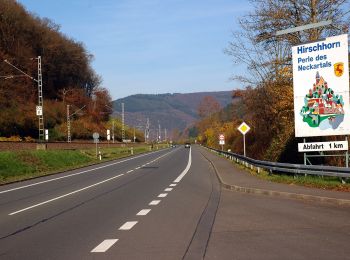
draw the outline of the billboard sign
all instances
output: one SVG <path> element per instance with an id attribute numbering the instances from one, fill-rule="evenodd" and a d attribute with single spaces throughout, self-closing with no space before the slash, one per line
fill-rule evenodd
<path id="1" fill-rule="evenodd" d="M 292 47 L 294 99 L 295 127 L 295 137 L 319 136 L 342 135 L 350 134 L 349 80 L 348 47 L 348 37 L 346 33 L 342 35 L 326 38 L 325 40 L 299 45 Z"/>

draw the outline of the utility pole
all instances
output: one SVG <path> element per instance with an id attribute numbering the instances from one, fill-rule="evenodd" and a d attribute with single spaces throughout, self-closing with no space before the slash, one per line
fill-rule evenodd
<path id="1" fill-rule="evenodd" d="M 44 128 L 43 108 L 43 100 L 42 81 L 42 77 L 41 60 L 41 56 L 39 56 L 37 57 L 38 63 L 38 81 L 37 79 L 38 87 L 38 106 L 41 107 L 41 114 L 40 112 L 38 116 L 39 118 L 39 142 L 43 142 L 45 137 Z"/>
<path id="2" fill-rule="evenodd" d="M 158 142 L 161 142 L 161 125 L 160 127 L 159 119 L 158 121 Z"/>
<path id="3" fill-rule="evenodd" d="M 70 113 L 69 109 L 70 105 L 67 105 L 67 142 L 70 143 L 71 143 L 71 134 L 70 129 L 71 131 L 70 117 Z"/>
<path id="4" fill-rule="evenodd" d="M 125 124 L 124 117 L 124 103 L 120 104 L 122 105 L 122 142 L 124 142 L 125 138 L 125 127 L 124 122 Z"/>
<path id="5" fill-rule="evenodd" d="M 135 126 L 133 129 L 133 141 L 135 144 L 136 139 L 135 130 Z"/>
<path id="6" fill-rule="evenodd" d="M 72 114 L 70 114 L 70 105 L 67 105 L 67 142 L 70 143 L 71 143 L 71 117 L 80 111 L 85 108 L 86 105 L 85 105 L 79 109 L 77 110 Z"/>
<path id="7" fill-rule="evenodd" d="M 164 136 L 165 143 L 167 140 L 167 129 L 165 127 L 164 132 L 165 138 Z"/>
<path id="8" fill-rule="evenodd" d="M 114 142 L 115 138 L 114 133 L 115 125 L 115 121 L 113 118 L 112 123 L 112 141 L 114 144 L 115 140 Z"/>
<path id="9" fill-rule="evenodd" d="M 38 104 L 36 108 L 36 113 L 39 119 L 39 129 L 38 127 L 39 133 L 39 141 L 40 143 L 44 142 L 45 138 L 44 120 L 43 113 L 43 101 L 42 80 L 42 72 L 41 59 L 41 55 L 34 59 L 37 59 L 38 63 L 37 67 L 38 73 L 38 78 L 36 79 L 26 73 L 9 62 L 10 61 L 5 60 L 3 61 L 20 72 L 24 75 L 30 78 L 36 82 L 38 83 Z"/>
<path id="10" fill-rule="evenodd" d="M 149 140 L 150 127 L 149 118 L 147 118 L 146 126 L 145 133 L 145 142 L 147 143 Z"/>

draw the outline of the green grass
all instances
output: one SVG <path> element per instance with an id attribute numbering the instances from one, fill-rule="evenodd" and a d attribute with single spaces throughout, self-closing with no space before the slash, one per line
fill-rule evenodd
<path id="1" fill-rule="evenodd" d="M 101 149 L 102 157 L 101 162 L 96 156 L 96 149 L 80 150 L 53 150 L 39 151 L 35 150 L 29 151 L 0 151 L 0 184 L 10 183 L 10 182 L 23 180 L 63 171 L 77 168 L 97 163 L 125 157 L 131 155 L 130 147 L 113 148 Z M 136 154 L 144 153 L 149 151 L 149 146 L 139 146 L 133 149 L 133 153 Z M 158 147 L 159 149 L 167 147 L 163 145 Z"/>
<path id="2" fill-rule="evenodd" d="M 305 175 L 300 175 L 294 176 L 290 175 L 270 173 L 261 169 L 259 174 L 255 171 L 240 164 L 234 163 L 240 168 L 244 169 L 249 171 L 249 173 L 259 178 L 270 181 L 292 185 L 297 185 L 316 188 L 331 190 L 345 191 L 350 192 L 350 184 L 348 179 L 347 183 L 343 184 L 340 178 L 336 177 L 320 176 Z"/>

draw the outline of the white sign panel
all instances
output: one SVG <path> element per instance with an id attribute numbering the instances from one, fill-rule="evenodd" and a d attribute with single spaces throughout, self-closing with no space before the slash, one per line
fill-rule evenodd
<path id="1" fill-rule="evenodd" d="M 304 143 L 298 143 L 298 151 L 300 152 L 304 152 L 323 151 L 333 151 L 348 150 L 348 142 L 346 141 L 335 141 L 331 142 L 324 142 Z"/>
<path id="2" fill-rule="evenodd" d="M 48 129 L 45 129 L 45 140 L 48 141 L 49 139 L 49 134 Z"/>
<path id="3" fill-rule="evenodd" d="M 93 139 L 99 139 L 99 133 L 95 132 L 93 134 Z"/>
<path id="4" fill-rule="evenodd" d="M 111 130 L 107 129 L 107 140 L 110 141 L 110 131 Z"/>
<path id="5" fill-rule="evenodd" d="M 345 34 L 337 36 L 330 37 L 325 40 L 296 46 L 292 47 L 293 61 L 294 108 L 295 114 L 295 137 L 343 135 L 350 134 L 349 84 L 348 49 L 348 36 Z"/>
<path id="6" fill-rule="evenodd" d="M 42 116 L 43 115 L 43 111 L 42 106 L 36 106 L 36 115 L 38 116 Z"/>
<path id="7" fill-rule="evenodd" d="M 225 141 L 223 140 L 219 140 L 219 144 L 221 145 L 225 145 Z"/>

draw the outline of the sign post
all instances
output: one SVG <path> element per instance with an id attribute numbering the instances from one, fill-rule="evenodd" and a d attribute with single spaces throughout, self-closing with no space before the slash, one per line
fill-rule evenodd
<path id="1" fill-rule="evenodd" d="M 225 138 L 224 134 L 220 134 L 219 137 L 219 144 L 221 145 L 221 149 L 223 152 L 223 147 L 225 144 Z"/>
<path id="2" fill-rule="evenodd" d="M 237 129 L 242 133 L 243 137 L 243 144 L 244 156 L 246 156 L 246 152 L 245 137 L 246 133 L 249 132 L 250 128 L 244 121 Z"/>
<path id="3" fill-rule="evenodd" d="M 96 145 L 96 159 L 98 156 L 97 144 L 99 141 L 99 133 L 95 132 L 93 134 L 93 138 Z"/>

